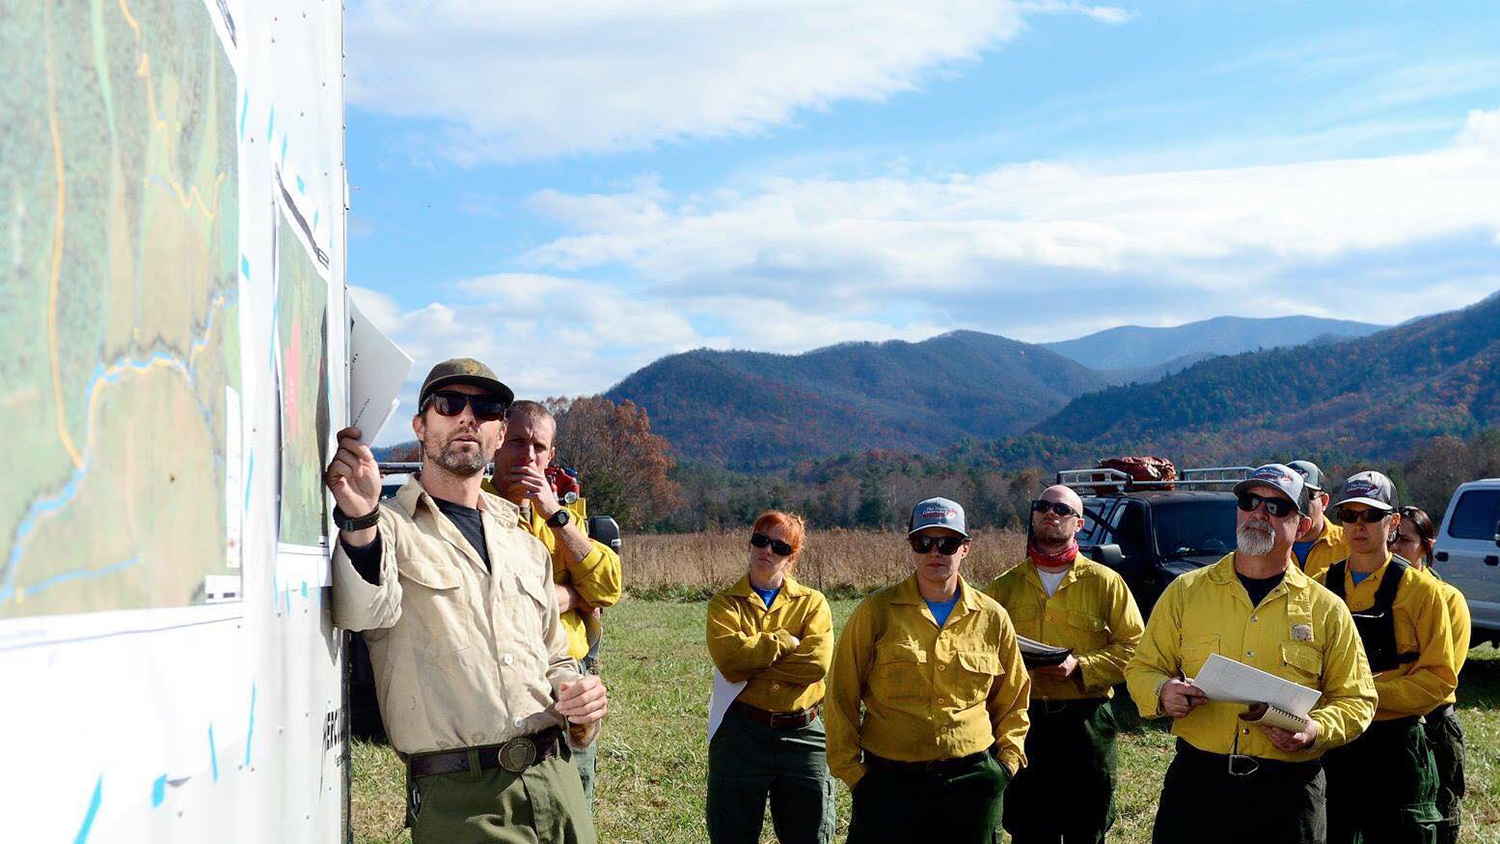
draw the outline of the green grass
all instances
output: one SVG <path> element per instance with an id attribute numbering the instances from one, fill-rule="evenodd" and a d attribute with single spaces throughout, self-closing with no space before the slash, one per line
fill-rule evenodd
<path id="1" fill-rule="evenodd" d="M 596 812 L 601 841 L 611 844 L 697 844 L 706 840 L 703 815 L 707 747 L 705 737 L 711 671 L 704 640 L 705 603 L 627 600 L 611 611 L 603 674 L 610 691 L 610 713 L 601 737 Z M 1500 844 L 1500 650 L 1487 646 L 1473 650 L 1460 684 L 1460 717 L 1467 735 L 1468 790 L 1463 841 Z M 402 828 L 404 807 L 402 766 L 389 748 L 356 742 L 352 750 L 354 840 L 359 844 L 392 844 L 411 840 Z M 1113 842 L 1147 843 L 1163 772 L 1171 756 L 1172 738 L 1156 722 L 1122 736 L 1118 820 L 1109 838 Z M 849 801 L 847 789 L 839 784 L 839 838 L 847 829 Z M 833 603 L 836 627 L 840 628 L 857 602 L 844 599 Z M 762 841 L 774 841 L 768 821 Z"/>

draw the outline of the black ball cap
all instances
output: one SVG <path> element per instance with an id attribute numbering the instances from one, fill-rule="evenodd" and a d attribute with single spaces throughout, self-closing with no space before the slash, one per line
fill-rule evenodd
<path id="1" fill-rule="evenodd" d="M 424 407 L 428 398 L 434 391 L 455 384 L 465 384 L 482 388 L 508 406 L 514 401 L 514 392 L 498 379 L 490 368 L 481 362 L 471 358 L 454 358 L 442 362 L 434 366 L 424 381 L 419 394 L 418 410 Z"/>

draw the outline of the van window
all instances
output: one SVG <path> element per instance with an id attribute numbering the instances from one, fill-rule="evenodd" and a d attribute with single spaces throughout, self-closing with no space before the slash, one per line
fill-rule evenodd
<path id="1" fill-rule="evenodd" d="M 1500 489 L 1474 489 L 1463 493 L 1456 504 L 1448 530 L 1448 536 L 1459 539 L 1473 539 L 1492 540 L 1495 535 L 1496 524 L 1500 517 Z"/>

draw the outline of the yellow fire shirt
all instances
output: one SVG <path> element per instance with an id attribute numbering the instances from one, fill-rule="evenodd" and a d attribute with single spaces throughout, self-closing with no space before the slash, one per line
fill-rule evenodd
<path id="1" fill-rule="evenodd" d="M 721 673 L 731 682 L 748 681 L 736 700 L 771 712 L 790 712 L 805 709 L 822 701 L 834 646 L 831 612 L 823 594 L 787 576 L 769 608 L 751 587 L 747 575 L 731 587 L 716 594 L 709 604 L 707 619 L 707 643 L 710 655 Z"/>

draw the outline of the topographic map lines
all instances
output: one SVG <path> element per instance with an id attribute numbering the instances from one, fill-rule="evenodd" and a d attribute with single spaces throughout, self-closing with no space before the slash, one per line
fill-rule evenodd
<path id="1" fill-rule="evenodd" d="M 17 68 L 0 93 L 0 232 L 10 247 L 0 269 L 0 407 L 13 422 L 15 469 L 0 490 L 0 618 L 123 609 L 182 607 L 205 602 L 205 576 L 238 575 L 226 563 L 225 477 L 230 413 L 240 387 L 239 318 L 239 191 L 235 73 L 204 0 L 0 0 L 0 49 Z"/>

